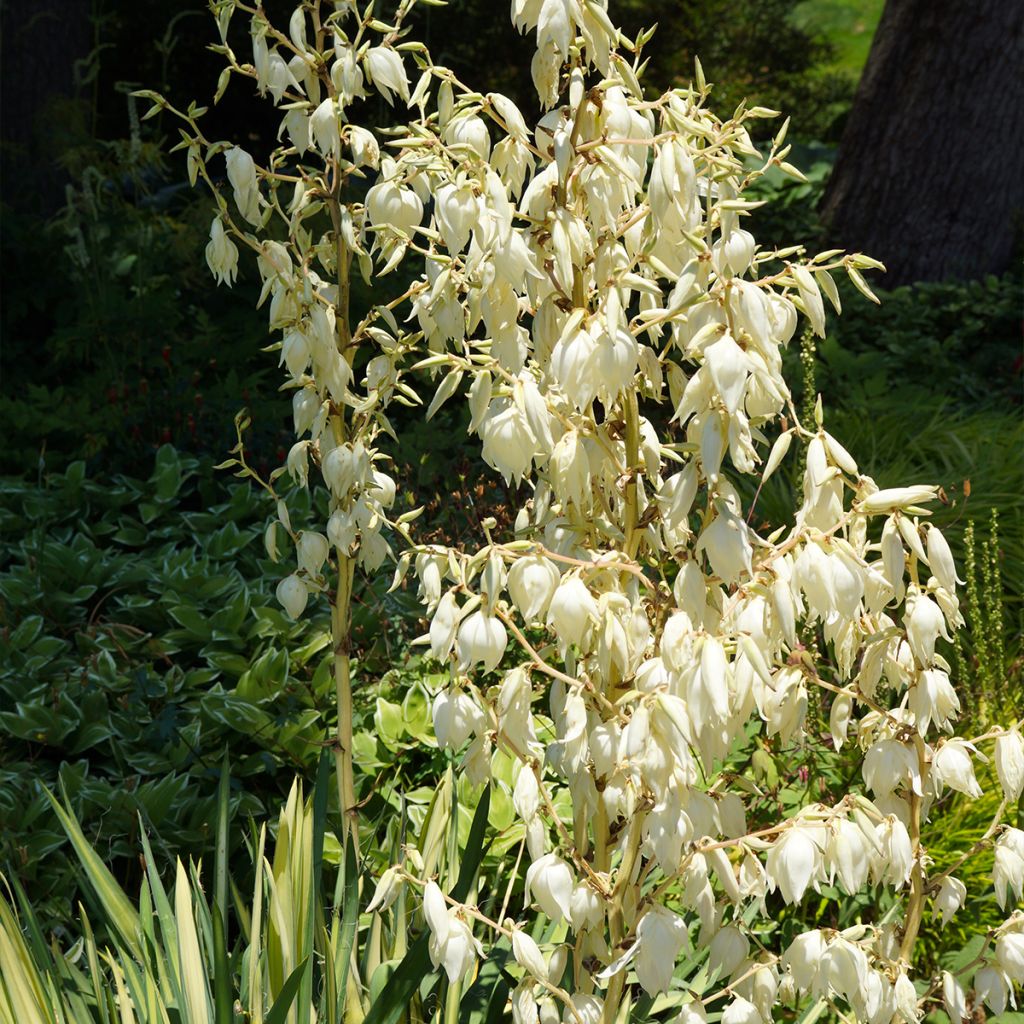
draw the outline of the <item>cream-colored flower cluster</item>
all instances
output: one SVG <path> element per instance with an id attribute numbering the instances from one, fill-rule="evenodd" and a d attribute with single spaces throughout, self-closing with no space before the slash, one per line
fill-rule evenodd
<path id="1" fill-rule="evenodd" d="M 533 126 L 508 97 L 474 92 L 403 33 L 410 0 L 387 22 L 345 0 L 300 3 L 285 31 L 239 0 L 216 2 L 230 74 L 249 76 L 280 109 L 283 144 L 261 168 L 240 148 L 203 139 L 193 110 L 185 114 L 190 166 L 209 180 L 213 157 L 223 152 L 231 194 L 214 223 L 206 258 L 219 282 L 235 279 L 239 242 L 254 251 L 293 404 L 297 440 L 286 468 L 303 485 L 314 468 L 331 494 L 325 532 L 292 533 L 297 567 L 279 586 L 280 601 L 294 617 L 326 583 L 325 564 L 376 570 L 390 557 L 416 576 L 431 624 L 423 642 L 451 676 L 432 706 L 437 742 L 462 754 L 462 769 L 474 783 L 488 782 L 498 753 L 519 764 L 510 796 L 524 828 L 526 905 L 555 923 L 557 940 L 539 946 L 514 920 L 492 922 L 404 866 L 387 872 L 372 905 L 384 911 L 406 883 L 421 891 L 434 965 L 465 981 L 489 942 L 508 940 L 522 976 L 509 1005 L 515 1021 L 614 1021 L 633 986 L 667 1001 L 687 1023 L 719 1010 L 728 1024 L 769 1021 L 779 1000 L 831 1000 L 857 1021 L 915 1021 L 938 998 L 957 1022 L 967 1011 L 965 988 L 998 1013 L 1024 980 L 1024 916 L 1015 910 L 964 972 L 935 979 L 914 976 L 914 943 L 927 905 L 947 923 L 968 895 L 951 871 L 933 875 L 921 828 L 946 790 L 980 796 L 976 766 L 989 746 L 1005 799 L 985 839 L 995 846 L 995 898 L 1007 911 L 1021 896 L 1024 836 L 1002 820 L 1024 787 L 1024 741 L 1017 726 L 966 739 L 953 734 L 961 704 L 937 642 L 962 625 L 950 546 L 927 518 L 935 487 L 878 488 L 822 422 L 801 423 L 782 374 L 782 353 L 802 323 L 823 334 L 826 299 L 838 310 L 837 271 L 873 299 L 860 271 L 879 265 L 865 256 L 761 249 L 745 226 L 749 185 L 772 166 L 792 175 L 784 126 L 764 152 L 751 143 L 749 124 L 775 112 L 741 108 L 724 120 L 711 112 L 699 66 L 695 84 L 653 96 L 639 85 L 642 41 L 624 38 L 601 0 L 512 0 L 513 23 L 536 38 L 532 70 L 543 114 Z M 413 372 L 434 391 L 427 414 L 463 393 L 484 460 L 522 496 L 512 532 L 469 551 L 417 544 L 408 517 L 391 518 L 397 487 L 378 446 L 390 402 L 417 404 Z M 746 804 L 756 787 L 732 761 L 757 732 L 788 745 L 801 737 L 812 692 L 829 699 L 832 740 L 863 752 L 862 786 L 833 806 L 811 803 L 769 828 L 748 829 Z M 806 932 L 779 950 L 764 927 L 770 893 L 793 905 L 829 885 L 850 896 L 876 885 L 903 894 L 903 915 L 889 920 Z M 794 440 L 807 451 L 802 501 L 790 524 L 760 536 L 743 501 L 786 460 Z M 416 282 L 352 320 L 348 272 L 357 268 L 380 295 L 398 265 L 416 268 Z M 396 129 L 379 134 L 350 121 L 360 97 L 377 94 L 403 112 Z M 824 675 L 799 640 L 806 625 L 821 630 L 836 669 Z M 249 17 L 252 61 L 226 47 L 231 16 Z M 672 981 L 686 958 L 704 963 L 699 982 Z"/>

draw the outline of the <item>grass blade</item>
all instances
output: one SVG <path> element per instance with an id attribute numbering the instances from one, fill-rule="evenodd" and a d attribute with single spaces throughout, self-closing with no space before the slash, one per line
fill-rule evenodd
<path id="1" fill-rule="evenodd" d="M 277 999 L 265 1019 L 264 1024 L 284 1024 L 285 1020 L 306 973 L 310 962 L 308 956 L 294 970 L 282 986 Z"/>
<path id="2" fill-rule="evenodd" d="M 303 948 L 310 957 L 314 947 L 314 933 L 320 896 L 323 860 L 324 838 L 326 826 L 327 798 L 330 779 L 330 769 L 333 759 L 326 747 L 321 754 L 314 786 L 312 805 L 312 840 L 311 867 L 307 900 L 307 911 L 304 922 L 305 938 Z M 297 1024 L 308 1024 L 312 1007 L 313 973 L 311 969 L 303 974 L 298 1000 L 297 1013 Z"/>
<path id="3" fill-rule="evenodd" d="M 232 1024 L 234 1018 L 230 967 L 227 949 L 228 915 L 228 836 L 230 779 L 228 753 L 225 748 L 218 787 L 213 920 L 214 972 L 213 980 L 214 992 L 214 1008 L 216 1024 Z"/>
<path id="4" fill-rule="evenodd" d="M 44 785 L 43 790 L 61 823 L 103 908 L 105 916 L 116 928 L 125 944 L 137 955 L 142 955 L 139 946 L 139 935 L 140 923 L 137 911 L 85 836 L 73 814 L 60 803 Z"/>

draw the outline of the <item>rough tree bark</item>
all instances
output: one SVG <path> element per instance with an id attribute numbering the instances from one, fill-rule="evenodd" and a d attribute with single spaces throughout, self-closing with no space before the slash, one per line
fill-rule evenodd
<path id="1" fill-rule="evenodd" d="M 863 251 L 887 263 L 886 287 L 919 280 L 972 279 L 1009 269 L 1024 226 L 1024 3 L 1019 0 L 887 0 L 821 208 L 831 242 L 844 248 Z"/>

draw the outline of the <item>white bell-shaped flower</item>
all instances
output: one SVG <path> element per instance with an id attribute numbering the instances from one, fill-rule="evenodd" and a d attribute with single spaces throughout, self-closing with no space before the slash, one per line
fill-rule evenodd
<path id="1" fill-rule="evenodd" d="M 993 880 L 997 901 L 1000 907 L 1006 908 L 1008 894 L 1012 894 L 1015 900 L 1019 902 L 1024 891 L 1024 831 L 1011 827 L 1006 829 L 996 842 L 994 849 L 994 857 Z"/>
<path id="2" fill-rule="evenodd" d="M 919 664 L 926 668 L 932 666 L 934 662 L 936 640 L 941 636 L 948 641 L 952 639 L 947 630 L 945 618 L 939 606 L 925 594 L 908 594 L 905 621 L 908 642 Z"/>
<path id="3" fill-rule="evenodd" d="M 529 974 L 539 981 L 547 981 L 547 966 L 540 950 L 533 938 L 520 928 L 516 926 L 512 932 L 512 949 L 516 962 L 526 969 Z"/>
<path id="4" fill-rule="evenodd" d="M 734 925 L 728 925 L 718 930 L 709 946 L 708 969 L 713 973 L 717 972 L 719 977 L 726 977 L 732 974 L 748 956 L 750 943 L 746 936 Z"/>
<path id="5" fill-rule="evenodd" d="M 574 931 L 590 931 L 596 928 L 604 918 L 605 908 L 602 899 L 589 883 L 585 881 L 577 884 L 572 891 L 570 898 L 570 910 L 569 919 Z"/>
<path id="6" fill-rule="evenodd" d="M 456 651 L 459 663 L 459 671 L 466 671 L 476 664 L 482 663 L 485 671 L 493 671 L 501 661 L 507 645 L 507 632 L 503 623 L 495 616 L 488 615 L 482 610 L 477 610 L 464 619 L 459 627 L 456 642 Z"/>
<path id="7" fill-rule="evenodd" d="M 681 917 L 661 905 L 656 905 L 641 918 L 636 929 L 637 939 L 635 965 L 638 981 L 648 994 L 655 995 L 668 991 L 679 952 L 687 941 L 687 931 L 685 923 Z"/>
<path id="8" fill-rule="evenodd" d="M 561 389 L 580 411 L 587 409 L 602 387 L 597 362 L 597 342 L 586 328 L 580 327 L 557 342 L 551 356 L 551 370 Z"/>
<path id="9" fill-rule="evenodd" d="M 312 577 L 318 575 L 328 557 L 330 546 L 327 537 L 315 531 L 303 531 L 299 536 L 297 547 L 297 556 L 299 567 Z"/>
<path id="10" fill-rule="evenodd" d="M 238 147 L 234 147 L 225 153 L 228 180 L 232 187 L 236 204 L 243 217 L 251 223 L 258 224 L 260 220 L 259 207 L 260 197 L 255 164 L 250 154 Z"/>
<path id="11" fill-rule="evenodd" d="M 507 483 L 513 481 L 518 484 L 529 471 L 536 448 L 536 441 L 523 412 L 513 403 L 503 399 L 492 403 L 479 431 L 483 441 L 482 458 L 501 474 Z"/>
<path id="12" fill-rule="evenodd" d="M 758 1007 L 743 997 L 737 996 L 724 1009 L 721 1019 L 721 1024 L 763 1024 L 762 1016 Z"/>
<path id="13" fill-rule="evenodd" d="M 338 107 L 335 99 L 328 97 L 317 106 L 310 117 L 309 125 L 312 138 L 317 149 L 324 157 L 336 157 L 340 153 L 341 143 L 341 138 Z"/>
<path id="14" fill-rule="evenodd" d="M 452 255 L 459 253 L 464 249 L 479 218 L 480 212 L 480 205 L 470 182 L 464 182 L 460 185 L 446 183 L 437 190 L 435 201 L 435 215 L 442 236 Z"/>
<path id="15" fill-rule="evenodd" d="M 435 735 L 440 746 L 456 750 L 461 749 L 473 734 L 482 732 L 486 727 L 486 716 L 474 699 L 461 690 L 454 689 L 440 691 L 434 698 L 432 709 L 432 718 Z"/>
<path id="16" fill-rule="evenodd" d="M 939 918 L 944 926 L 950 922 L 955 914 L 962 906 L 966 897 L 967 890 L 963 882 L 950 875 L 946 875 L 943 879 L 934 900 L 933 909 L 933 916 Z"/>
<path id="17" fill-rule="evenodd" d="M 1011 804 L 1018 801 L 1024 788 L 1024 738 L 1018 728 L 1014 728 L 996 738 L 994 755 L 996 770 L 1006 801 Z"/>
<path id="18" fill-rule="evenodd" d="M 952 720 L 956 718 L 960 710 L 960 702 L 946 672 L 936 668 L 924 670 L 920 672 L 914 685 L 909 688 L 908 705 L 915 718 L 918 731 L 923 737 L 933 721 L 941 728 L 952 730 Z M 998 762 L 998 740 L 997 742 L 997 764 Z"/>
<path id="19" fill-rule="evenodd" d="M 210 232 L 210 239 L 205 252 L 207 263 L 218 284 L 225 283 L 230 286 L 236 280 L 239 254 L 238 248 L 225 232 L 222 220 L 219 216 L 213 219 Z"/>
<path id="20" fill-rule="evenodd" d="M 456 631 L 462 615 L 454 593 L 449 591 L 440 598 L 431 620 L 429 631 L 429 637 L 432 657 L 439 661 L 446 661 L 455 641 Z"/>
<path id="21" fill-rule="evenodd" d="M 392 93 L 396 93 L 402 100 L 408 102 L 409 98 L 408 78 L 400 54 L 390 47 L 380 46 L 370 48 L 365 55 L 366 69 L 370 79 L 389 104 L 393 102 Z"/>
<path id="22" fill-rule="evenodd" d="M 982 790 L 976 779 L 971 754 L 972 748 L 970 744 L 958 739 L 951 739 L 937 747 L 932 760 L 932 781 L 937 795 L 941 793 L 943 784 L 974 799 L 982 796 Z"/>
<path id="23" fill-rule="evenodd" d="M 591 625 L 599 620 L 597 603 L 587 587 L 578 576 L 568 575 L 562 578 L 550 600 L 547 616 L 547 623 L 554 631 L 563 645 L 581 646 L 587 632 Z"/>
<path id="24" fill-rule="evenodd" d="M 995 945 L 995 960 L 1006 976 L 1013 984 L 1018 985 L 1024 984 L 1024 932 L 1018 931 L 1004 931 L 997 939 Z"/>
<path id="25" fill-rule="evenodd" d="M 613 405 L 621 393 L 631 382 L 635 374 L 639 355 L 639 350 L 636 340 L 630 332 L 620 326 L 613 330 L 601 332 L 595 339 L 594 364 L 598 380 L 597 395 L 607 408 Z"/>
<path id="26" fill-rule="evenodd" d="M 569 919 L 571 911 L 570 903 L 574 886 L 574 880 L 570 867 L 553 851 L 535 860 L 527 870 L 525 880 L 527 898 L 535 902 L 546 915 L 554 922 Z"/>
<path id="27" fill-rule="evenodd" d="M 297 575 L 292 574 L 286 577 L 279 582 L 276 589 L 276 595 L 279 602 L 291 618 L 297 620 L 302 614 L 306 606 L 309 594 L 307 587 Z"/>
<path id="28" fill-rule="evenodd" d="M 973 983 L 975 995 L 975 1003 L 984 1003 L 993 1014 L 1000 1015 L 1006 1010 L 1009 994 L 1009 986 L 1001 971 L 991 966 L 984 966 L 977 970 L 974 976 Z"/>
<path id="29" fill-rule="evenodd" d="M 787 905 L 801 900 L 808 887 L 820 872 L 821 853 L 813 840 L 798 825 L 785 830 L 769 851 L 766 866 L 770 881 L 779 888 Z"/>
<path id="30" fill-rule="evenodd" d="M 559 573 L 554 563 L 543 555 L 537 554 L 517 560 L 508 573 L 508 592 L 525 621 L 531 622 L 544 616 L 559 582 Z"/>
<path id="31" fill-rule="evenodd" d="M 782 958 L 782 964 L 791 974 L 798 990 L 802 992 L 816 992 L 819 988 L 818 978 L 827 945 L 821 930 L 813 930 L 799 934 L 789 946 Z"/>
<path id="32" fill-rule="evenodd" d="M 944 1005 L 948 1016 L 953 1024 L 961 1024 L 969 1016 L 966 997 L 963 988 L 952 974 L 948 971 L 942 971 L 942 988 Z"/>
<path id="33" fill-rule="evenodd" d="M 475 939 L 468 925 L 458 916 L 455 908 L 446 908 L 444 899 L 435 883 L 429 881 L 424 894 L 424 911 L 430 931 L 429 954 L 435 968 L 443 967 L 450 983 L 457 983 L 469 974 L 482 951 L 479 941 Z"/>
<path id="34" fill-rule="evenodd" d="M 549 469 L 551 484 L 556 494 L 563 503 L 572 502 L 580 511 L 590 508 L 591 480 L 589 463 L 584 446 L 576 430 L 568 430 L 555 444 L 551 454 Z"/>
<path id="35" fill-rule="evenodd" d="M 394 181 L 385 180 L 377 183 L 368 190 L 366 197 L 366 209 L 369 223 L 376 228 L 383 229 L 394 228 L 406 235 L 411 235 L 414 228 L 418 227 L 421 222 L 423 214 L 423 203 L 413 190 L 401 187 Z"/>
<path id="36" fill-rule="evenodd" d="M 955 593 L 957 584 L 964 584 L 963 580 L 957 578 L 954 560 L 948 543 L 939 529 L 933 526 L 929 526 L 927 532 L 926 545 L 929 566 L 942 588 L 951 594 Z"/>

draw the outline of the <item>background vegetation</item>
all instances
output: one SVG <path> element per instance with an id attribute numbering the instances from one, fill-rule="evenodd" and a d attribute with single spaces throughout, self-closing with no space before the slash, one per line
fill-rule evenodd
<path id="1" fill-rule="evenodd" d="M 212 204 L 186 187 L 183 165 L 167 161 L 160 120 L 141 125 L 127 90 L 143 82 L 178 98 L 213 93 L 217 64 L 202 53 L 209 20 L 184 10 L 169 23 L 160 0 L 113 3 L 94 4 L 94 48 L 77 70 L 77 92 L 46 101 L 47 145 L 34 159 L 57 161 L 65 198 L 42 210 L 26 184 L 8 173 L 4 182 L 0 528 L 0 870 L 33 934 L 37 956 L 46 957 L 44 937 L 78 935 L 73 908 L 82 899 L 101 937 L 117 937 L 101 896 L 45 787 L 60 796 L 118 885 L 134 900 L 146 873 L 138 854 L 144 836 L 151 847 L 151 896 L 179 857 L 212 863 L 220 821 L 233 823 L 215 861 L 235 893 L 230 936 L 246 935 L 244 893 L 252 892 L 257 823 L 275 823 L 297 772 L 312 787 L 334 713 L 326 621 L 288 622 L 272 597 L 279 571 L 265 556 L 260 538 L 269 511 L 261 492 L 212 469 L 236 440 L 231 424 L 240 405 L 249 408 L 248 459 L 264 475 L 285 457 L 287 404 L 279 395 L 262 313 L 255 312 L 256 274 L 243 262 L 236 289 L 215 289 L 201 260 Z M 880 307 L 848 294 L 825 343 L 791 351 L 790 379 L 806 402 L 823 393 L 830 427 L 882 487 L 900 481 L 941 482 L 946 499 L 937 517 L 972 582 L 965 600 L 969 627 L 955 657 L 965 713 L 982 729 L 1002 713 L 1020 716 L 1024 619 L 1024 433 L 1020 416 L 1022 281 L 1016 276 L 880 290 Z M 851 0 L 619 0 L 630 28 L 662 21 L 651 51 L 650 81 L 666 86 L 686 77 L 697 51 L 726 108 L 742 99 L 800 113 L 791 131 L 808 184 L 766 180 L 754 232 L 763 243 L 816 237 L 816 206 L 882 3 Z M 432 737 L 427 698 L 439 682 L 409 643 L 422 629 L 414 593 L 364 587 L 357 613 L 356 739 L 367 818 L 379 824 L 365 870 L 389 864 L 403 834 L 432 837 L 445 813 L 455 824 L 455 845 L 437 856 L 457 876 L 458 856 L 482 862 L 490 892 L 504 893 L 517 845 L 507 788 L 495 786 L 485 811 L 502 839 L 485 854 L 469 842 L 477 795 L 454 783 Z M 502 515 L 506 492 L 476 459 L 458 412 L 446 411 L 403 454 L 410 501 L 428 504 L 428 520 L 449 537 L 468 533 L 487 515 Z M 436 57 L 513 96 L 526 96 L 519 42 L 487 0 L 464 0 L 448 12 L 424 8 L 424 30 Z M 844 794 L 853 769 L 827 742 L 827 708 L 817 708 L 808 739 L 790 750 L 766 743 L 758 763 L 765 819 L 813 792 L 827 799 Z M 938 864 L 985 829 L 993 809 L 962 801 L 949 811 L 954 827 L 926 841 Z M 380 993 L 405 945 L 398 936 L 378 936 L 365 974 Z M 274 125 L 251 120 L 249 100 L 233 87 L 216 113 L 226 136 L 244 105 L 254 147 L 271 137 Z M 758 499 L 757 516 L 778 522 L 799 483 L 781 473 Z M 344 854 L 329 831 L 323 852 L 325 885 L 345 887 Z M 930 929 L 921 940 L 936 964 L 963 945 L 963 935 Z M 500 964 L 481 973 L 481 1021 L 501 994 Z M 867 904 L 850 909 L 866 919 L 889 908 Z M 800 923 L 779 902 L 779 928 Z M 86 992 L 81 1006 L 105 1020 Z"/>

